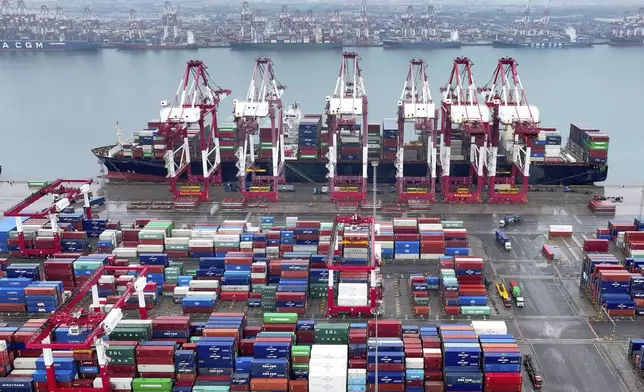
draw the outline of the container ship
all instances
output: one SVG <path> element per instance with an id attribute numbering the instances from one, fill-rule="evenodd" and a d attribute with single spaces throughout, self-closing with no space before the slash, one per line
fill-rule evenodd
<path id="1" fill-rule="evenodd" d="M 0 40 L 0 52 L 48 52 L 71 51 L 88 51 L 97 50 L 100 48 L 100 44 L 95 42 L 83 41 L 51 40 Z"/>
<path id="2" fill-rule="evenodd" d="M 608 42 L 609 46 L 644 46 L 644 35 L 632 35 L 630 36 L 615 36 L 610 38 Z"/>
<path id="3" fill-rule="evenodd" d="M 462 44 L 458 37 L 458 32 L 453 32 L 449 38 L 431 37 L 418 37 L 402 38 L 402 37 L 383 40 L 383 47 L 391 49 L 398 48 L 402 49 L 417 48 L 460 48 Z"/>
<path id="4" fill-rule="evenodd" d="M 578 38 L 574 28 L 567 28 L 564 35 L 528 36 L 505 37 L 494 39 L 491 45 L 496 48 L 537 48 L 541 49 L 546 48 L 589 48 L 593 46 L 592 40 L 583 38 L 582 39 Z"/>
<path id="5" fill-rule="evenodd" d="M 114 44 L 118 50 L 159 50 L 157 51 L 166 50 L 195 50 L 199 48 L 198 44 L 195 43 L 193 33 L 188 31 L 186 42 L 167 42 L 167 40 L 155 39 L 125 40 L 121 43 Z"/>
<path id="6" fill-rule="evenodd" d="M 313 50 L 336 49 L 343 49 L 343 43 L 331 42 L 312 42 L 308 43 L 298 42 L 287 43 L 287 42 L 230 42 L 230 48 L 234 50 Z"/>

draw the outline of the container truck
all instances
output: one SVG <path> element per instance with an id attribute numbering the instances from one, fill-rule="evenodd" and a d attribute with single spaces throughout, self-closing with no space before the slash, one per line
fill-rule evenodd
<path id="1" fill-rule="evenodd" d="M 503 283 L 497 283 L 496 285 L 497 291 L 502 300 L 505 307 L 511 307 L 512 303 L 508 293 Z"/>
<path id="2" fill-rule="evenodd" d="M 540 389 L 542 386 L 542 378 L 540 373 L 535 367 L 533 363 L 530 355 L 526 354 L 523 361 L 524 367 L 529 376 L 530 379 L 533 385 L 534 389 Z"/>
<path id="3" fill-rule="evenodd" d="M 510 224 L 515 223 L 521 222 L 522 220 L 522 216 L 518 214 L 514 214 L 512 215 L 505 216 L 501 221 L 500 219 L 499 226 L 501 227 L 505 227 Z"/>
<path id="4" fill-rule="evenodd" d="M 495 231 L 496 239 L 499 243 L 503 245 L 506 251 L 510 251 L 512 249 L 510 241 L 506 234 L 501 231 L 497 230 Z"/>
<path id="5" fill-rule="evenodd" d="M 524 300 L 522 296 L 521 295 L 521 290 L 518 284 L 515 280 L 511 280 L 509 283 L 511 293 L 517 307 L 524 307 Z"/>

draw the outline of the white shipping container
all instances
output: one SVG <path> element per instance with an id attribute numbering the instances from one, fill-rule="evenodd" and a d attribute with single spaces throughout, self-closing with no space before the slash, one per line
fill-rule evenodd
<path id="1" fill-rule="evenodd" d="M 218 233 L 214 230 L 192 230 L 191 233 L 191 238 L 207 238 L 212 239 Z"/>
<path id="2" fill-rule="evenodd" d="M 152 320 L 129 319 L 124 319 L 119 322 L 119 325 L 141 325 L 143 326 L 152 325 Z"/>
<path id="3" fill-rule="evenodd" d="M 118 258 L 136 258 L 138 255 L 138 249 L 136 248 L 129 248 L 119 247 L 114 249 L 113 249 L 112 253 Z"/>
<path id="4" fill-rule="evenodd" d="M 319 239 L 320 242 L 329 242 L 331 241 L 331 237 L 330 235 L 328 236 L 320 236 Z"/>
<path id="5" fill-rule="evenodd" d="M 239 235 L 229 234 L 216 234 L 213 238 L 214 241 L 221 242 L 240 242 L 240 237 Z"/>
<path id="6" fill-rule="evenodd" d="M 422 224 L 418 224 L 419 231 L 424 231 L 439 232 L 443 230 L 443 225 L 439 223 L 435 224 L 421 223 Z"/>
<path id="7" fill-rule="evenodd" d="M 189 291 L 186 293 L 186 297 L 200 297 L 216 299 L 217 297 L 217 292 L 211 291 Z"/>
<path id="8" fill-rule="evenodd" d="M 114 283 L 115 281 L 115 276 L 113 275 L 104 275 L 99 278 L 99 283 Z M 0 351 L 2 351 L 1 348 Z"/>
<path id="9" fill-rule="evenodd" d="M 174 365 L 148 364 L 141 364 L 136 366 L 139 372 L 164 373 L 171 373 L 175 372 Z"/>
<path id="10" fill-rule="evenodd" d="M 252 249 L 253 245 L 253 242 L 251 241 L 243 241 L 239 243 L 240 250 L 241 249 Z"/>
<path id="11" fill-rule="evenodd" d="M 29 358 L 19 357 L 14 360 L 13 365 L 14 369 L 18 370 L 35 369 L 36 369 L 36 360 L 39 358 Z M 6 342 L 4 342 L 5 344 L 5 349 L 1 351 L 7 350 L 6 349 Z"/>
<path id="12" fill-rule="evenodd" d="M 412 218 L 394 218 L 393 221 L 393 226 L 396 227 L 416 227 L 417 225 L 417 220 Z"/>
<path id="13" fill-rule="evenodd" d="M 573 226 L 571 225 L 550 225 L 549 228 L 549 232 L 564 233 L 572 233 L 573 231 Z"/>
<path id="14" fill-rule="evenodd" d="M 253 251 L 253 253 L 257 254 L 262 255 L 266 254 L 266 248 L 254 248 Z"/>
<path id="15" fill-rule="evenodd" d="M 395 259 L 406 260 L 414 260 L 419 259 L 419 254 L 417 253 L 411 254 L 406 254 L 396 253 L 394 256 Z"/>
<path id="16" fill-rule="evenodd" d="M 174 229 L 171 231 L 172 237 L 190 238 L 192 233 L 192 230 L 190 229 Z"/>
<path id="17" fill-rule="evenodd" d="M 53 230 L 51 229 L 38 229 L 37 232 L 37 236 L 40 237 L 53 237 Z"/>
<path id="18" fill-rule="evenodd" d="M 267 274 L 264 272 L 262 273 L 251 273 L 251 279 L 261 279 L 266 278 Z"/>
<path id="19" fill-rule="evenodd" d="M 176 288 L 175 286 L 174 292 L 173 292 L 175 296 L 187 296 L 187 294 L 189 291 L 189 287 L 185 286 L 177 286 Z"/>
<path id="20" fill-rule="evenodd" d="M 316 253 L 317 251 L 317 245 L 293 245 L 293 251 L 296 252 L 305 252 Z"/>
<path id="21" fill-rule="evenodd" d="M 420 255 L 420 259 L 423 260 L 438 260 L 444 254 L 427 254 L 421 253 Z"/>
<path id="22" fill-rule="evenodd" d="M 221 291 L 232 292 L 249 292 L 250 290 L 250 286 L 248 285 L 222 285 L 221 287 Z"/>
<path id="23" fill-rule="evenodd" d="M 191 289 L 203 289 L 210 288 L 215 289 L 219 288 L 219 285 L 220 281 L 218 280 L 190 280 L 189 283 L 188 287 Z"/>
<path id="24" fill-rule="evenodd" d="M 422 358 L 406 358 L 405 361 L 406 365 L 406 369 L 424 369 L 424 359 Z"/>
<path id="25" fill-rule="evenodd" d="M 325 345 L 313 344 L 311 350 L 311 358 L 323 358 L 344 359 L 348 359 L 348 345 Z"/>
<path id="26" fill-rule="evenodd" d="M 363 378 L 367 376 L 367 370 L 365 369 L 348 369 L 347 374 L 348 374 L 348 378 Z M 422 357 L 421 360 L 422 362 Z"/>
<path id="27" fill-rule="evenodd" d="M 384 249 L 393 249 L 394 247 L 395 242 L 393 241 L 376 241 L 376 244 L 379 245 Z"/>
<path id="28" fill-rule="evenodd" d="M 189 237 L 166 237 L 164 241 L 164 242 L 166 246 L 171 245 L 189 245 L 190 239 Z"/>
<path id="29" fill-rule="evenodd" d="M 367 306 L 368 302 L 368 301 L 367 297 L 347 296 L 340 296 L 339 294 L 338 299 L 338 306 Z"/>
<path id="30" fill-rule="evenodd" d="M 26 378 L 31 378 L 33 374 L 34 370 L 35 369 L 13 369 L 15 370 L 11 371 L 11 376 L 14 377 L 19 377 L 23 376 Z"/>
<path id="31" fill-rule="evenodd" d="M 441 354 L 441 349 L 439 348 L 423 348 L 423 354 Z"/>
<path id="32" fill-rule="evenodd" d="M 366 297 L 368 292 L 368 287 L 367 283 L 339 283 L 338 288 L 338 295 L 341 296 L 348 296 L 346 297 L 355 296 Z"/>
<path id="33" fill-rule="evenodd" d="M 113 390 L 132 390 L 133 378 L 115 377 L 110 376 L 109 381 Z M 102 380 L 100 377 L 96 377 L 93 382 L 93 388 L 102 388 Z"/>
<path id="34" fill-rule="evenodd" d="M 471 321 L 471 323 L 477 335 L 506 335 L 508 332 L 506 323 L 503 321 L 477 320 Z"/>
<path id="35" fill-rule="evenodd" d="M 188 245 L 190 247 L 212 247 L 214 246 L 214 242 L 210 239 L 190 239 Z"/>
<path id="36" fill-rule="evenodd" d="M 343 250 L 344 254 L 349 255 L 367 255 L 369 250 L 367 249 L 369 248 L 362 248 L 348 247 L 344 247 Z"/>
<path id="37" fill-rule="evenodd" d="M 161 245 L 140 244 L 137 247 L 138 252 L 141 253 L 162 253 L 164 249 L 164 247 L 165 246 Z"/>

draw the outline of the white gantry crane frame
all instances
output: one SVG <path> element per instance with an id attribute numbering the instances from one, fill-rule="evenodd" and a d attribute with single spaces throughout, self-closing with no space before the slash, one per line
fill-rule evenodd
<path id="1" fill-rule="evenodd" d="M 463 57 L 455 58 L 449 80 L 446 86 L 441 89 L 442 95 L 442 129 L 443 133 L 440 145 L 440 151 L 442 186 L 442 194 L 447 202 L 470 201 L 481 202 L 480 194 L 484 179 L 484 168 L 488 167 L 488 173 L 496 171 L 496 149 L 489 146 L 489 132 L 490 112 L 486 105 L 479 101 L 479 92 L 476 87 L 472 71 L 472 63 L 470 59 Z M 451 133 L 453 124 L 463 131 L 465 136 L 470 138 L 470 162 L 477 176 L 477 192 L 468 200 L 460 200 L 460 196 L 450 193 Z"/>
<path id="2" fill-rule="evenodd" d="M 436 108 L 431 96 L 427 73 L 427 65 L 425 61 L 420 59 L 411 59 L 406 78 L 398 104 L 398 142 L 395 165 L 396 169 L 396 184 L 399 200 L 403 201 L 409 198 L 427 196 L 433 200 L 434 196 L 437 161 L 435 120 L 436 116 Z M 427 148 L 426 157 L 428 168 L 426 178 L 404 178 L 404 148 L 405 142 L 404 133 L 404 124 L 409 121 L 413 122 L 416 134 L 424 135 L 427 139 L 426 144 Z M 404 188 L 407 182 L 425 183 L 431 180 L 431 190 L 425 194 L 419 193 L 407 193 Z"/>
<path id="3" fill-rule="evenodd" d="M 368 102 L 364 83 L 359 64 L 360 58 L 356 52 L 343 52 L 342 60 L 333 95 L 326 97 L 327 104 L 326 108 L 327 120 L 329 127 L 329 135 L 328 152 L 326 156 L 328 160 L 326 167 L 328 171 L 329 187 L 329 193 L 332 201 L 348 200 L 361 201 L 365 199 L 366 195 L 368 172 L 368 123 L 367 119 L 368 109 Z M 337 179 L 338 137 L 341 128 L 347 129 L 352 133 L 360 135 L 362 154 L 362 176 L 358 179 L 345 177 Z M 356 192 L 342 192 L 337 185 L 341 182 L 358 182 L 360 189 Z M 361 116 L 361 126 L 358 131 L 357 120 Z"/>
<path id="4" fill-rule="evenodd" d="M 202 188 L 199 194 L 200 201 L 209 201 L 209 187 L 211 180 L 221 183 L 221 158 L 219 146 L 217 112 L 219 103 L 232 92 L 210 84 L 210 77 L 203 62 L 191 59 L 188 63 L 172 103 L 161 101 L 160 121 L 161 125 L 158 133 L 166 138 L 167 151 L 165 155 L 167 177 L 170 183 L 171 191 L 176 199 L 180 193 L 176 185 L 179 178 L 184 172 L 188 171 L 190 182 L 198 182 L 202 184 Z M 202 176 L 193 176 L 191 172 L 191 156 L 189 135 L 193 133 L 200 133 L 200 144 L 202 163 Z"/>
<path id="5" fill-rule="evenodd" d="M 539 109 L 535 106 L 529 104 L 520 78 L 517 69 L 518 64 L 513 58 L 501 58 L 491 79 L 481 91 L 492 114 L 494 141 L 497 142 L 500 138 L 511 141 L 511 145 L 506 146 L 507 153 L 511 155 L 511 161 L 515 164 L 524 180 L 524 190 L 521 195 L 525 199 L 527 195 L 527 184 L 530 170 L 531 142 L 531 137 L 538 135 L 540 118 Z M 494 188 L 492 182 L 489 187 Z M 509 132 L 512 135 L 504 135 Z"/>
<path id="6" fill-rule="evenodd" d="M 272 61 L 265 57 L 258 57 L 256 61 L 246 97 L 242 100 L 237 99 L 233 101 L 234 107 L 234 114 L 237 124 L 239 146 L 236 152 L 237 162 L 236 166 L 238 170 L 237 175 L 240 181 L 240 189 L 245 199 L 264 198 L 270 201 L 277 201 L 278 185 L 278 180 L 284 172 L 284 148 L 283 125 L 282 96 L 286 88 L 276 78 Z M 266 118 L 270 117 L 272 145 L 271 155 L 272 165 L 272 189 L 268 192 L 249 192 L 246 188 L 246 179 L 248 172 L 252 171 L 256 160 L 253 136 L 258 133 L 260 119 Z"/>

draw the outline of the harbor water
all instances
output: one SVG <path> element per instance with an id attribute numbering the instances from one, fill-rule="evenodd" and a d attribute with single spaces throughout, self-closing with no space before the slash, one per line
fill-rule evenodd
<path id="1" fill-rule="evenodd" d="M 3 117 L 0 162 L 3 180 L 91 176 L 99 174 L 99 167 L 89 148 L 116 142 L 115 123 L 120 122 L 124 139 L 145 126 L 147 121 L 158 117 L 161 100 L 172 101 L 188 59 L 201 59 L 207 64 L 213 82 L 233 91 L 232 96 L 222 103 L 219 116 L 225 117 L 232 113 L 232 99 L 245 97 L 256 56 L 268 56 L 274 61 L 277 77 L 288 87 L 284 97 L 285 105 L 298 100 L 305 113 L 323 113 L 326 97 L 333 94 L 340 61 L 340 50 L 265 52 L 200 49 L 199 51 L 147 52 L 121 52 L 115 51 L 48 53 L 13 53 L 0 56 L 0 72 L 4 94 L 0 95 Z M 644 63 L 644 50 L 640 48 L 619 48 L 598 46 L 590 49 L 500 49 L 488 47 L 465 47 L 458 49 L 422 50 L 386 50 L 382 48 L 359 48 L 365 85 L 369 101 L 369 122 L 378 122 L 387 117 L 394 117 L 410 59 L 419 57 L 427 60 L 431 89 L 435 103 L 440 101 L 439 88 L 448 81 L 453 59 L 460 56 L 472 58 L 477 87 L 489 82 L 499 57 L 513 57 L 518 60 L 521 78 L 530 104 L 539 107 L 543 126 L 557 128 L 566 136 L 570 122 L 593 125 L 611 136 L 608 184 L 641 184 L 644 176 L 630 168 L 644 166 L 644 135 L 639 134 L 641 106 L 638 87 L 644 85 L 644 74 L 630 71 L 632 65 Z"/>

